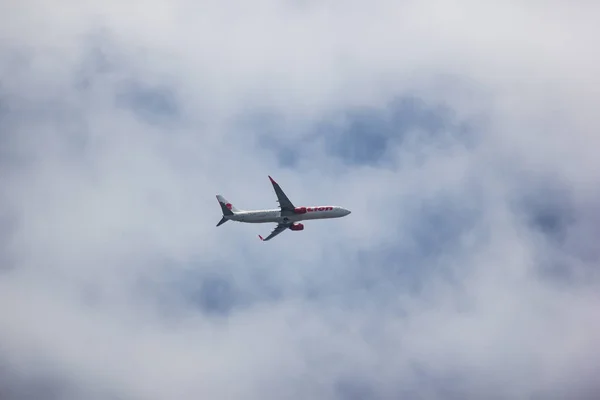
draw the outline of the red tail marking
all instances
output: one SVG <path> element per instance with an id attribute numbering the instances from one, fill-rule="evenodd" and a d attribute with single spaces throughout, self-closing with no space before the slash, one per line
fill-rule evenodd
<path id="1" fill-rule="evenodd" d="M 232 208 L 232 204 L 231 203 L 227 203 L 226 206 L 230 211 Z"/>

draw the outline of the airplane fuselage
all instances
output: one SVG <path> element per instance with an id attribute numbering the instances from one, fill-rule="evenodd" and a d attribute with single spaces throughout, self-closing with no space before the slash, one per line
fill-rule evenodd
<path id="1" fill-rule="evenodd" d="M 243 210 L 236 207 L 221 195 L 217 193 L 216 197 L 222 210 L 222 219 L 216 224 L 217 228 L 229 220 L 246 223 L 276 223 L 277 225 L 266 238 L 258 235 L 262 241 L 267 241 L 278 235 L 288 229 L 294 231 L 303 231 L 304 225 L 298 221 L 339 218 L 349 215 L 351 211 L 342 207 L 336 206 L 313 206 L 309 207 L 301 206 L 295 206 L 289 199 L 278 184 L 269 176 L 279 203 L 279 209 L 253 210 Z"/>
<path id="2" fill-rule="evenodd" d="M 230 220 L 248 223 L 277 223 L 296 222 L 306 220 L 338 218 L 348 215 L 350 211 L 338 206 L 317 206 L 315 207 L 298 207 L 298 210 L 293 214 L 283 216 L 279 209 L 256 210 L 246 211 L 240 211 L 232 214 L 224 217 Z"/>

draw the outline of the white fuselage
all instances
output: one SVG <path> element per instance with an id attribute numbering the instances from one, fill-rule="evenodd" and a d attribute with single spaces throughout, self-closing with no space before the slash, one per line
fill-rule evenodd
<path id="1" fill-rule="evenodd" d="M 350 211 L 344 208 L 337 206 L 317 206 L 315 207 L 306 207 L 306 211 L 301 213 L 297 213 L 290 215 L 282 216 L 279 209 L 240 211 L 236 212 L 232 215 L 225 216 L 227 219 L 240 222 L 253 223 L 275 223 L 296 222 L 306 220 L 338 218 L 348 215 Z"/>

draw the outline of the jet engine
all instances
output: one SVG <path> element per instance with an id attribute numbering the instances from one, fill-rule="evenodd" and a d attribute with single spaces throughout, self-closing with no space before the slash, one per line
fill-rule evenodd
<path id="1" fill-rule="evenodd" d="M 300 231 L 304 229 L 304 225 L 301 223 L 295 223 L 291 225 L 290 228 L 293 231 Z"/>
<path id="2" fill-rule="evenodd" d="M 306 207 L 297 207 L 294 209 L 294 213 L 299 214 L 303 214 L 307 212 Z"/>

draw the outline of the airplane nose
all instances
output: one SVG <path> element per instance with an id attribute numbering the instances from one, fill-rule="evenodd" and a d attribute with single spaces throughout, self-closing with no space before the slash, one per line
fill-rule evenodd
<path id="1" fill-rule="evenodd" d="M 348 215 L 352 212 L 350 210 L 346 209 L 345 210 L 345 215 Z"/>

